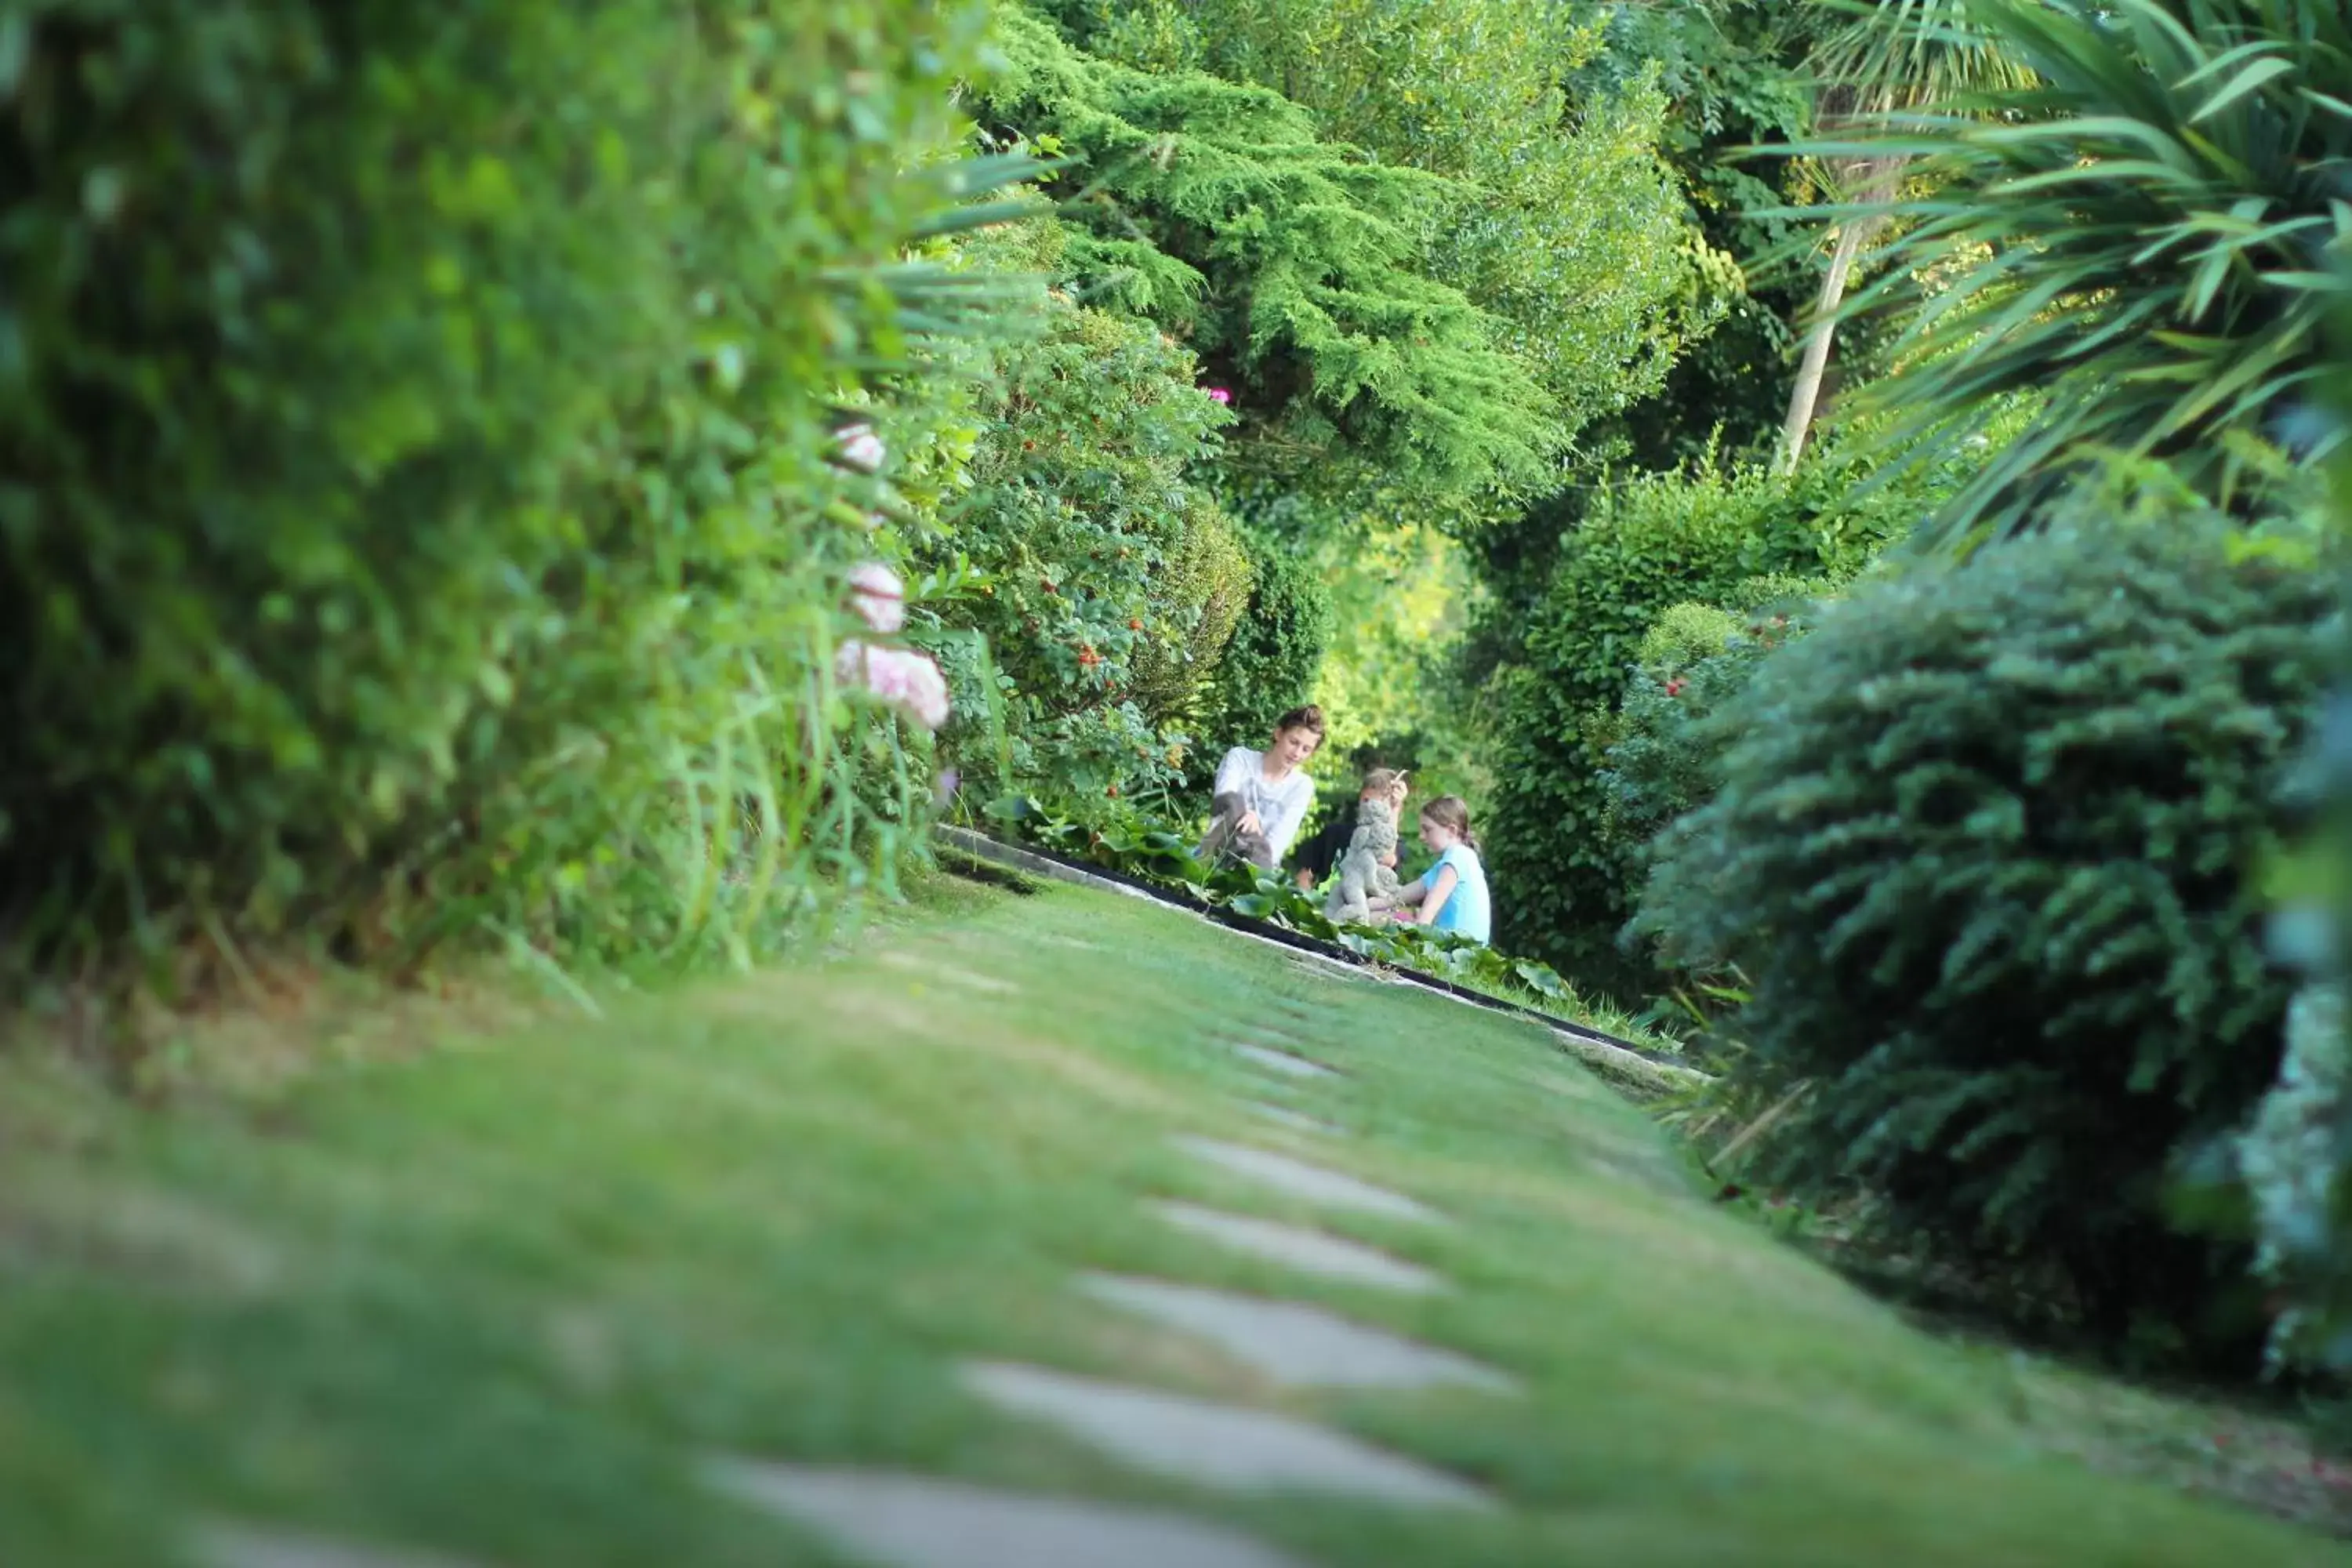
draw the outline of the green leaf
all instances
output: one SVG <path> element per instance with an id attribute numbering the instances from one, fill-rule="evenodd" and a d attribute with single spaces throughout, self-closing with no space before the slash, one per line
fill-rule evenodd
<path id="1" fill-rule="evenodd" d="M 2273 56 L 2251 65 L 2229 81 L 2189 116 L 2189 123 L 2197 123 L 2217 115 L 2232 104 L 2281 77 L 2294 74 L 2298 68 L 2293 60 Z"/>

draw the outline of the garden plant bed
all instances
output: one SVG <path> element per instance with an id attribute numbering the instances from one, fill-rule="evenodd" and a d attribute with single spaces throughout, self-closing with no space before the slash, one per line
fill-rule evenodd
<path id="1" fill-rule="evenodd" d="M 1447 994 L 1470 1005 L 1536 1021 L 1563 1038 L 1583 1060 L 1630 1079 L 1637 1087 L 1658 1089 L 1685 1086 L 1707 1077 L 1672 1054 L 1437 975 L 1403 966 L 1378 965 L 1339 943 L 1189 897 L 1181 889 L 1031 846 L 1014 846 L 969 829 L 944 825 L 934 827 L 934 838 L 971 861 L 1071 883 L 1127 892 L 1198 914 L 1221 926 L 1334 963 Z M 1635 1058 L 1653 1071 L 1622 1061 L 1622 1057 Z"/>

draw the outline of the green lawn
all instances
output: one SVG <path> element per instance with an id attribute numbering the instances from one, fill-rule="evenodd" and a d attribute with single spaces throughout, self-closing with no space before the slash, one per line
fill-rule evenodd
<path id="1" fill-rule="evenodd" d="M 1405 987 L 1328 977 L 1276 951 L 1145 903 L 1059 888 L 1030 898 L 970 892 L 863 932 L 847 956 L 504 1030 L 328 1045 L 278 1026 L 272 1064 L 215 1038 L 182 1075 L 223 1089 L 142 1110 L 20 1055 L 0 1067 L 0 1563 L 13 1568 L 178 1563 L 186 1522 L 209 1517 L 278 1524 L 511 1568 L 847 1563 L 813 1537 L 706 1489 L 697 1465 L 711 1453 L 887 1466 L 1050 1493 L 1152 1503 L 1230 1523 L 1311 1563 L 1421 1568 L 1512 1564 L 2352 1564 L 2352 1549 L 2250 1511 L 2097 1470 L 2063 1452 L 2003 1357 L 1940 1342 L 1699 1194 L 1664 1137 L 1533 1026 Z M 1487 1487 L 1507 1506 L 1490 1514 L 1213 1493 L 1135 1472 L 961 1393 L 954 1368 L 965 1359 L 1024 1362 L 1299 1413 Z M 1079 1268 L 1183 1280 L 1318 1303 L 1507 1370 L 1525 1394 L 1297 1394 L 1073 1289 Z M 1449 1278 L 1456 1290 L 1418 1297 L 1328 1281 L 1195 1239 L 1142 1210 L 1156 1194 L 1296 1221 L 1375 1244 Z M 1439 1228 L 1317 1209 L 1206 1169 L 1170 1146 L 1178 1131 L 1281 1146 L 1421 1198 L 1459 1222 Z M 1268 1078 L 1218 1042 L 1258 1023 L 1283 1028 L 1347 1074 L 1301 1084 Z M 1240 1108 L 1247 1096 L 1276 1099 L 1353 1129 L 1344 1141 L 1280 1131 Z"/>

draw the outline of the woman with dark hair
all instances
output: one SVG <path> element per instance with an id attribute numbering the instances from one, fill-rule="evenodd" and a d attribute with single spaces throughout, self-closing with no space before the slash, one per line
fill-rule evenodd
<path id="1" fill-rule="evenodd" d="M 1290 710 L 1278 721 L 1270 745 L 1263 752 L 1237 746 L 1226 752 L 1213 784 L 1213 823 L 1197 853 L 1205 861 L 1235 857 L 1270 871 L 1280 864 L 1313 802 L 1314 782 L 1300 766 L 1322 742 L 1326 724 L 1319 708 L 1309 704 Z"/>

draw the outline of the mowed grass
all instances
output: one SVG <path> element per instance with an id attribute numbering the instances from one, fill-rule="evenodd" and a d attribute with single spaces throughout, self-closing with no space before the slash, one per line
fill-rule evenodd
<path id="1" fill-rule="evenodd" d="M 1661 1133 L 1554 1047 L 1547 1031 L 1410 988 L 1328 977 L 1276 950 L 1138 901 L 1058 889 L 1032 898 L 989 893 L 866 932 L 850 955 L 405 1053 L 330 1054 L 276 1086 L 140 1110 L 19 1057 L 0 1066 L 0 1553 L 8 1568 L 182 1563 L 191 1521 L 260 1521 L 514 1568 L 730 1568 L 846 1562 L 814 1537 L 704 1488 L 697 1465 L 716 1453 L 908 1468 L 1025 1489 L 1179 1507 L 1328 1565 L 2290 1564 L 2352 1563 L 2343 1545 L 2273 1521 L 2093 1469 L 2038 1441 L 1979 1364 L 1704 1198 Z M 1494 1513 L 1401 1510 L 1297 1495 L 1237 1499 L 1130 1471 L 961 1393 L 954 1370 L 966 1358 L 1028 1362 L 1298 1413 L 1476 1481 L 1507 1506 Z M 1480 1358 L 1521 1380 L 1523 1394 L 1295 1392 L 1074 1290 L 1081 1268 L 1160 1277 L 1307 1301 Z M 1180 1197 L 1349 1235 L 1440 1272 L 1455 1289 L 1417 1297 L 1318 1279 L 1179 1232 L 1145 1211 L 1151 1196 Z M 1453 1217 L 1448 1228 L 1320 1210 L 1201 1166 L 1170 1145 L 1182 1131 L 1285 1148 L 1416 1196 Z M 1305 1083 L 1269 1078 L 1222 1042 L 1266 1026 L 1345 1072 Z M 1345 1141 L 1284 1132 L 1242 1109 L 1255 1096 L 1343 1123 Z"/>

